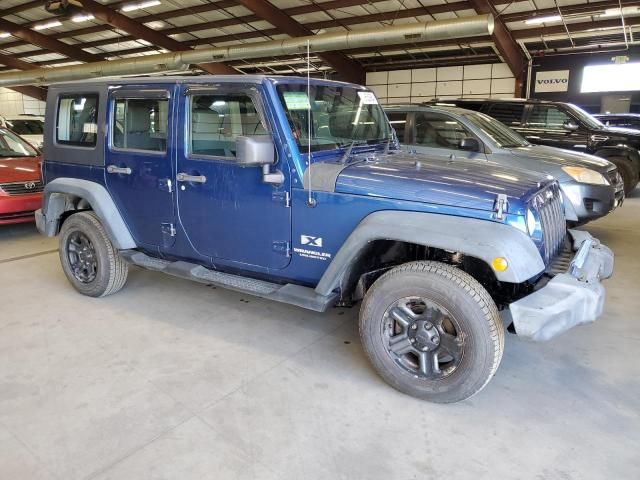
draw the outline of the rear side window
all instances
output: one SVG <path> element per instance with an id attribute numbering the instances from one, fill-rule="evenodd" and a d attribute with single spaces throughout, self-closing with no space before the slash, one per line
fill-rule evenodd
<path id="1" fill-rule="evenodd" d="M 391 112 L 386 114 L 392 126 L 395 130 L 399 142 L 403 143 L 405 142 L 405 138 L 406 122 L 407 114 L 403 112 Z"/>
<path id="2" fill-rule="evenodd" d="M 59 97 L 56 131 L 56 140 L 58 144 L 91 147 L 96 146 L 97 134 L 98 94 L 82 94 L 80 95 L 63 95 Z"/>
<path id="3" fill-rule="evenodd" d="M 528 122 L 528 125 L 533 128 L 541 128 L 560 129 L 566 122 L 573 121 L 573 118 L 563 111 L 554 106 L 548 106 L 536 105 L 532 108 Z"/>
<path id="4" fill-rule="evenodd" d="M 166 147 L 168 116 L 168 99 L 131 99 L 124 98 L 115 100 L 115 108 L 111 127 L 113 147 L 121 149 L 140 150 L 158 152 L 166 152 Z"/>
<path id="5" fill-rule="evenodd" d="M 508 126 L 517 126 L 521 125 L 521 121 L 525 105 L 521 104 L 495 103 L 497 104 L 490 105 L 485 113 Z"/>
<path id="6" fill-rule="evenodd" d="M 236 152 L 236 137 L 241 136 L 251 136 L 268 135 L 253 100 L 247 94 L 237 93 L 202 95 L 194 95 L 191 99 L 191 146 L 190 150 L 192 154 L 198 155 L 235 158 Z"/>

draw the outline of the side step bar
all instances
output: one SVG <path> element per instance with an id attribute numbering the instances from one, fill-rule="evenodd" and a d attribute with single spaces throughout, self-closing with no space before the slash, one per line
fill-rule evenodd
<path id="1" fill-rule="evenodd" d="M 169 261 L 155 258 L 134 250 L 121 250 L 119 253 L 123 259 L 132 264 L 151 270 L 159 271 L 174 276 L 202 283 L 210 284 L 271 300 L 294 305 L 307 309 L 319 312 L 323 312 L 336 303 L 338 296 L 335 292 L 328 296 L 319 295 L 314 289 L 293 284 L 282 285 L 255 279 L 208 269 L 200 265 L 182 261 Z"/>

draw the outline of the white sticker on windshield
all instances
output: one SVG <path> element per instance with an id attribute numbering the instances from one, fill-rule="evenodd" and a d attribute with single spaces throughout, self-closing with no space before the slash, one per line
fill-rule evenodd
<path id="1" fill-rule="evenodd" d="M 289 110 L 306 110 L 310 109 L 310 104 L 308 95 L 304 92 L 284 92 L 283 95 L 286 105 Z"/>
<path id="2" fill-rule="evenodd" d="M 362 104 L 367 105 L 372 105 L 378 104 L 378 102 L 373 92 L 367 91 L 359 91 L 358 94 L 361 100 Z"/>

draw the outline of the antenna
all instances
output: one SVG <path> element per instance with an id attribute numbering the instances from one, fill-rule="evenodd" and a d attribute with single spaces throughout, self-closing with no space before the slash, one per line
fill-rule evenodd
<path id="1" fill-rule="evenodd" d="M 310 76 L 310 43 L 307 39 L 307 97 L 308 101 L 307 106 L 307 123 L 308 145 L 308 154 L 307 165 L 309 182 L 307 203 L 309 207 L 315 207 L 316 202 L 312 195 L 312 172 L 311 165 L 312 167 L 311 156 L 311 126 L 312 124 L 311 119 Z"/>

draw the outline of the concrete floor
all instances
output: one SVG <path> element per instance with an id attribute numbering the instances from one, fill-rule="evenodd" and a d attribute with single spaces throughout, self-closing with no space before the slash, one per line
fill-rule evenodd
<path id="1" fill-rule="evenodd" d="M 489 386 L 476 397 L 456 405 L 432 405 L 397 393 L 378 378 L 364 357 L 357 334 L 357 310 L 335 310 L 322 315 L 133 268 L 126 289 L 110 298 L 92 299 L 76 294 L 63 276 L 55 250 L 56 240 L 39 237 L 32 225 L 0 228 L 0 479 L 329 479 L 415 479 L 419 478 L 478 479 L 640 479 L 640 298 L 638 287 L 640 264 L 640 188 L 622 209 L 587 228 L 616 251 L 615 277 L 607 282 L 607 303 L 604 316 L 598 322 L 572 331 L 546 344 L 530 344 L 508 335 L 503 363 Z"/>

